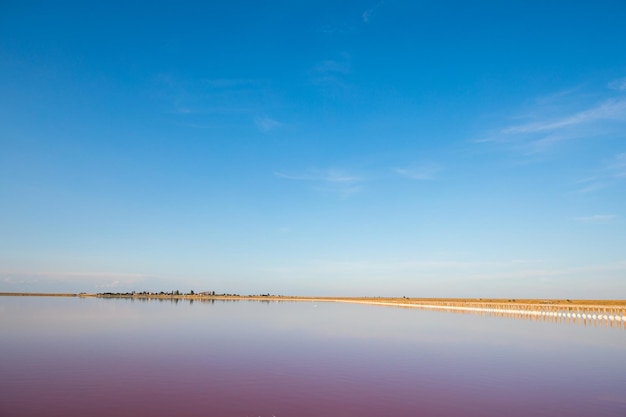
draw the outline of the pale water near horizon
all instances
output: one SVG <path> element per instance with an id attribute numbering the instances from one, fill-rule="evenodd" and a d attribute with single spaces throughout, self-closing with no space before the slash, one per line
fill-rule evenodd
<path id="1" fill-rule="evenodd" d="M 625 328 L 561 323 L 356 304 L 308 302 L 263 302 L 245 301 L 187 302 L 37 297 L 0 297 L 0 416 L 191 416 L 256 417 L 369 416 L 626 416 L 626 332 Z"/>

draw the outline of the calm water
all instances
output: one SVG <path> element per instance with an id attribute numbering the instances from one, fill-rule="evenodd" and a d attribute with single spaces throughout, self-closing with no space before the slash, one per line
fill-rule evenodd
<path id="1" fill-rule="evenodd" d="M 353 304 L 298 302 L 181 302 L 27 297 L 0 297 L 0 416 L 221 416 L 225 417 L 390 416 L 626 416 L 626 328 L 611 328 Z"/>

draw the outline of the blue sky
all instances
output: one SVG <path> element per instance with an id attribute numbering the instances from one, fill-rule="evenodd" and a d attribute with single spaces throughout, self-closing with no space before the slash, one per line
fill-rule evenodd
<path id="1" fill-rule="evenodd" d="M 0 291 L 41 291 L 214 290 L 218 292 L 323 295 L 626 298 L 626 54 L 624 50 L 626 5 L 623 1 L 571 2 L 408 2 L 391 0 L 378 2 L 201 2 L 3 2 L 0 6 Z"/>

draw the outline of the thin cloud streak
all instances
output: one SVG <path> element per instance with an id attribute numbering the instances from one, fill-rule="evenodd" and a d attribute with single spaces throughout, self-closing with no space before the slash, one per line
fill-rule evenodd
<path id="1" fill-rule="evenodd" d="M 376 10 L 384 3 L 380 2 L 368 9 L 361 14 L 362 21 L 366 24 L 370 22 L 371 17 Z"/>
<path id="2" fill-rule="evenodd" d="M 614 178 L 626 178 L 626 152 L 616 155 L 613 161 L 609 163 L 608 168 Z"/>
<path id="3" fill-rule="evenodd" d="M 264 132 L 268 132 L 276 129 L 284 125 L 280 122 L 267 116 L 255 117 L 255 125 L 260 131 Z"/>
<path id="4" fill-rule="evenodd" d="M 263 115 L 266 99 L 273 94 L 270 82 L 266 80 L 227 78 L 201 79 L 178 77 L 170 74 L 162 73 L 155 78 L 153 94 L 166 104 L 167 109 L 163 110 L 164 113 L 176 115 L 186 119 L 203 128 L 218 115 L 227 115 L 231 118 L 246 118 L 255 120 L 256 126 L 263 131 L 269 131 L 282 125 L 282 123 Z"/>
<path id="5" fill-rule="evenodd" d="M 425 164 L 423 165 L 406 168 L 395 168 L 393 171 L 399 175 L 415 180 L 431 180 L 435 179 L 437 173 L 439 173 L 442 169 L 439 165 L 433 164 Z"/>
<path id="6" fill-rule="evenodd" d="M 615 155 L 610 161 L 605 162 L 604 166 L 597 175 L 585 178 L 576 183 L 584 185 L 576 192 L 583 193 L 588 193 L 602 189 L 626 179 L 626 152 Z"/>
<path id="7" fill-rule="evenodd" d="M 230 88 L 248 86 L 256 86 L 268 83 L 265 81 L 253 79 L 237 79 L 219 78 L 216 79 L 203 79 L 201 82 L 210 87 L 217 88 Z"/>
<path id="8" fill-rule="evenodd" d="M 522 125 L 512 126 L 504 129 L 501 133 L 508 134 L 533 133 L 552 130 L 579 125 L 585 123 L 589 123 L 600 120 L 609 120 L 626 121 L 626 100 L 609 99 L 595 107 L 555 121 L 545 122 L 535 122 Z"/>
<path id="9" fill-rule="evenodd" d="M 617 216 L 613 214 L 605 215 L 597 214 L 597 215 L 577 217 L 574 218 L 575 221 L 585 223 L 593 223 L 591 224 L 600 223 L 606 223 L 611 221 L 618 217 Z"/>
<path id="10" fill-rule="evenodd" d="M 179 106 L 174 109 L 166 112 L 170 114 L 183 115 L 192 115 L 215 114 L 243 114 L 252 112 L 255 109 L 252 107 L 236 107 L 232 106 L 216 107 L 201 107 L 183 106 Z"/>
<path id="11" fill-rule="evenodd" d="M 577 193 L 584 194 L 594 192 L 608 187 L 608 184 L 603 182 L 594 182 L 590 184 L 580 188 L 576 191 Z"/>
<path id="12" fill-rule="evenodd" d="M 317 181 L 335 183 L 353 184 L 362 181 L 360 178 L 339 170 L 330 169 L 323 171 L 314 170 L 308 173 L 302 174 L 288 174 L 281 172 L 275 172 L 275 175 L 280 178 L 291 180 L 304 181 Z"/>
<path id="13" fill-rule="evenodd" d="M 332 169 L 326 170 L 314 170 L 301 174 L 290 174 L 282 172 L 275 172 L 274 175 L 279 178 L 287 180 L 309 182 L 313 184 L 313 189 L 318 192 L 339 195 L 342 199 L 346 199 L 364 190 L 362 184 L 363 179 L 344 171 Z"/>
<path id="14" fill-rule="evenodd" d="M 350 63 L 346 60 L 342 61 L 332 60 L 325 60 L 315 65 L 316 66 L 312 69 L 316 72 L 325 74 L 327 73 L 331 73 L 348 74 L 350 71 Z"/>
<path id="15" fill-rule="evenodd" d="M 310 83 L 321 87 L 345 89 L 349 88 L 346 78 L 352 71 L 351 60 L 350 54 L 344 53 L 340 55 L 338 59 L 328 59 L 320 61 L 311 68 L 309 72 Z"/>
<path id="16" fill-rule="evenodd" d="M 494 129 L 492 133 L 472 141 L 476 143 L 488 143 L 507 146 L 510 150 L 528 155 L 542 154 L 563 142 L 574 139 L 586 139 L 608 137 L 624 133 L 624 122 L 626 122 L 626 99 L 621 94 L 616 96 L 616 91 L 621 92 L 626 78 L 609 82 L 609 87 L 612 91 L 596 91 L 594 96 L 605 95 L 604 99 L 591 104 L 586 94 L 578 87 L 540 98 L 534 100 L 534 106 L 526 110 L 525 115 L 513 119 L 526 119 L 526 123 L 517 123 Z"/>
<path id="17" fill-rule="evenodd" d="M 608 87 L 614 90 L 621 91 L 626 91 L 626 77 L 618 79 L 611 81 L 608 85 Z"/>

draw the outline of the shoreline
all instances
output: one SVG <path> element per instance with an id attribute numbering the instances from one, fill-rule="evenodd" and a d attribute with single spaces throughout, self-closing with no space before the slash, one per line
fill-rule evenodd
<path id="1" fill-rule="evenodd" d="M 554 307 L 603 307 L 626 308 L 626 299 L 597 300 L 589 299 L 516 299 L 494 298 L 423 298 L 401 297 L 330 297 L 267 295 L 228 295 L 182 294 L 177 295 L 169 294 L 119 293 L 39 293 L 17 292 L 0 292 L 0 296 L 35 297 L 67 297 L 90 298 L 112 298 L 149 300 L 154 299 L 177 300 L 231 300 L 274 301 L 306 301 L 329 302 L 344 302 L 392 305 L 422 305 L 453 306 L 463 305 L 470 306 L 474 305 L 521 306 Z"/>

